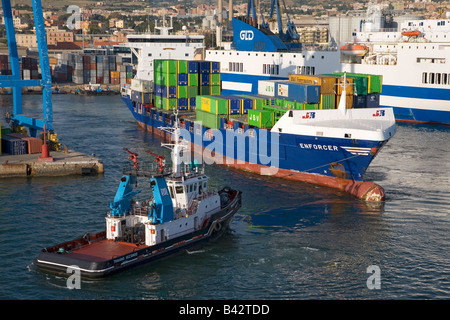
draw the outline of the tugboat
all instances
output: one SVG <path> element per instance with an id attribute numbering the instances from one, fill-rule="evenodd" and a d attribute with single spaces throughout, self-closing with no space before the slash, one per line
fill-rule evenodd
<path id="1" fill-rule="evenodd" d="M 180 130 L 177 123 L 174 127 L 164 129 L 170 130 L 174 143 L 162 145 L 172 149 L 172 167 L 165 167 L 165 158 L 148 151 L 148 153 L 155 156 L 156 163 L 143 167 L 138 163 L 138 155 L 125 148 L 134 165 L 124 170 L 119 186 L 106 218 L 106 230 L 93 234 L 86 234 L 80 238 L 43 249 L 33 263 L 41 270 L 68 275 L 68 268 L 78 268 L 82 278 L 89 279 L 102 278 L 130 268 L 145 264 L 176 253 L 199 246 L 205 242 L 216 239 L 223 234 L 232 218 L 241 206 L 241 191 L 225 187 L 219 191 L 207 191 L 208 178 L 204 172 L 204 168 L 193 164 L 186 165 L 181 160 L 181 154 L 189 146 L 180 139 Z M 152 189 L 149 197 L 138 200 L 137 196 L 142 190 L 133 190 L 141 178 L 147 180 L 145 184 Z"/>

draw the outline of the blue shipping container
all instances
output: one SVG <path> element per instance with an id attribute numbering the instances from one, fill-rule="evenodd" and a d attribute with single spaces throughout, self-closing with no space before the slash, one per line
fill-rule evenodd
<path id="1" fill-rule="evenodd" d="M 379 108 L 380 98 L 380 93 L 371 93 L 366 95 L 366 108 Z"/>
<path id="2" fill-rule="evenodd" d="M 200 61 L 199 66 L 199 73 L 211 73 L 211 62 L 207 61 Z"/>
<path id="3" fill-rule="evenodd" d="M 186 98 L 178 98 L 178 106 L 181 107 L 188 107 L 188 99 Z M 183 110 L 185 109 L 180 109 L 179 107 L 179 110 Z"/>
<path id="4" fill-rule="evenodd" d="M 184 73 L 179 73 L 178 76 L 178 85 L 184 86 L 182 85 L 188 85 L 188 74 Z"/>
<path id="5" fill-rule="evenodd" d="M 281 81 L 275 83 L 275 94 L 276 98 L 277 98 L 304 103 L 320 103 L 320 87 L 316 85 L 310 85 L 291 82 Z"/>
<path id="6" fill-rule="evenodd" d="M 198 61 L 188 61 L 188 73 L 198 73 L 199 68 L 198 65 Z"/>
<path id="7" fill-rule="evenodd" d="M 167 98 L 176 98 L 177 96 L 177 87 L 173 86 L 169 86 L 171 87 L 166 87 L 166 89 L 167 95 L 163 95 Z"/>
<path id="8" fill-rule="evenodd" d="M 212 61 L 214 62 L 211 62 L 211 73 L 220 73 L 220 62 L 216 61 Z"/>
<path id="9" fill-rule="evenodd" d="M 2 148 L 3 152 L 13 155 L 16 155 L 27 154 L 27 144 L 24 140 L 5 135 L 6 136 L 2 136 Z"/>
<path id="10" fill-rule="evenodd" d="M 354 95 L 353 98 L 353 108 L 366 108 L 366 95 Z"/>
<path id="11" fill-rule="evenodd" d="M 210 74 L 208 73 L 201 73 L 200 76 L 200 80 L 201 86 L 209 86 L 210 84 Z"/>

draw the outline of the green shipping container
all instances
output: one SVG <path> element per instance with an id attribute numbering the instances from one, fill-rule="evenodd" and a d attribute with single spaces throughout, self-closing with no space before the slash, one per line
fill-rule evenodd
<path id="1" fill-rule="evenodd" d="M 199 94 L 202 95 L 209 95 L 211 94 L 211 90 L 210 86 L 200 86 L 199 89 Z"/>
<path id="2" fill-rule="evenodd" d="M 320 100 L 320 106 L 319 104 L 320 109 L 334 109 L 335 107 L 335 95 L 321 95 Z"/>
<path id="3" fill-rule="evenodd" d="M 208 128 L 215 129 L 220 129 L 221 116 L 199 110 L 198 111 L 198 107 L 196 110 L 196 121 L 198 121 L 202 123 L 202 125 Z"/>
<path id="4" fill-rule="evenodd" d="M 154 80 L 155 84 L 167 86 L 177 86 L 178 83 L 177 74 L 165 73 L 155 73 L 154 76 Z"/>
<path id="5" fill-rule="evenodd" d="M 382 75 L 371 75 L 371 74 L 367 76 L 369 76 L 368 93 L 381 93 L 382 91 Z"/>
<path id="6" fill-rule="evenodd" d="M 162 98 L 163 97 L 159 96 L 156 95 L 154 99 L 155 107 L 161 109 L 162 107 Z"/>
<path id="7" fill-rule="evenodd" d="M 153 61 L 154 71 L 155 75 L 157 73 L 161 73 L 162 71 L 162 60 L 160 59 L 156 59 Z"/>
<path id="8" fill-rule="evenodd" d="M 189 73 L 188 76 L 188 86 L 197 86 L 199 85 L 198 80 L 199 82 L 199 77 L 197 73 Z"/>
<path id="9" fill-rule="evenodd" d="M 162 101 L 162 109 L 165 110 L 173 110 L 177 108 L 177 104 L 178 100 L 177 98 L 164 98 L 163 96 Z"/>
<path id="10" fill-rule="evenodd" d="M 275 105 L 278 106 L 284 107 L 284 100 L 282 99 L 277 99 L 279 98 L 275 99 Z"/>
<path id="11" fill-rule="evenodd" d="M 198 110 L 202 110 L 202 99 L 203 97 L 199 95 L 196 98 L 196 107 Z"/>
<path id="12" fill-rule="evenodd" d="M 298 110 L 304 110 L 304 103 L 298 102 L 296 102 L 295 105 L 295 109 Z"/>
<path id="13" fill-rule="evenodd" d="M 166 73 L 177 74 L 177 60 L 162 60 L 162 73 Z"/>
<path id="14" fill-rule="evenodd" d="M 346 77 L 354 79 L 353 80 L 354 86 L 353 91 L 358 95 L 367 95 L 367 94 L 369 90 L 369 78 L 367 75 L 352 73 L 348 73 L 347 72 Z M 340 72 L 338 73 L 334 73 L 332 74 L 342 76 L 345 74 Z"/>
<path id="15" fill-rule="evenodd" d="M 269 128 L 273 127 L 274 123 L 274 113 L 273 111 L 265 110 L 259 110 L 251 109 L 249 110 L 248 111 L 248 121 L 249 125 L 255 126 L 259 128 Z"/>
<path id="16" fill-rule="evenodd" d="M 317 104 L 311 104 L 305 103 L 304 106 L 304 110 L 315 110 L 319 109 L 319 105 Z"/>
<path id="17" fill-rule="evenodd" d="M 188 73 L 188 62 L 185 60 L 177 60 L 177 72 L 180 73 Z"/>
<path id="18" fill-rule="evenodd" d="M 210 85 L 213 86 L 220 86 L 220 73 L 218 74 L 211 74 L 210 77 Z"/>
<path id="19" fill-rule="evenodd" d="M 211 106 L 212 112 L 216 114 L 223 115 L 228 114 L 229 99 L 226 99 L 218 97 L 213 97 L 212 100 L 215 101 L 216 101 L 215 108 L 213 111 L 213 105 Z"/>
<path id="20" fill-rule="evenodd" d="M 187 92 L 188 98 L 192 98 L 197 96 L 198 94 L 198 90 L 199 90 L 198 86 L 188 86 L 187 88 Z"/>
<path id="21" fill-rule="evenodd" d="M 177 97 L 180 98 L 188 98 L 188 87 L 186 86 L 178 86 L 177 89 Z"/>
<path id="22" fill-rule="evenodd" d="M 220 85 L 212 85 L 210 88 L 210 94 L 213 95 L 220 95 L 221 93 L 221 89 Z"/>
<path id="23" fill-rule="evenodd" d="M 288 108 L 289 109 L 296 109 L 297 102 L 285 100 L 284 103 L 284 107 Z"/>

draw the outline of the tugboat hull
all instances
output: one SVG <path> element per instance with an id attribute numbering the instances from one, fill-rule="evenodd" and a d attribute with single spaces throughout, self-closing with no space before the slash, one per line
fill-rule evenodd
<path id="1" fill-rule="evenodd" d="M 231 202 L 216 213 L 202 226 L 197 230 L 191 233 L 165 241 L 153 246 L 149 246 L 108 240 L 105 231 L 54 246 L 43 249 L 33 263 L 41 270 L 61 274 L 70 275 L 74 269 L 79 270 L 82 278 L 89 279 L 99 279 L 125 270 L 152 262 L 175 254 L 185 250 L 194 248 L 216 239 L 222 235 L 227 228 L 233 216 L 241 208 L 241 191 L 229 190 Z"/>

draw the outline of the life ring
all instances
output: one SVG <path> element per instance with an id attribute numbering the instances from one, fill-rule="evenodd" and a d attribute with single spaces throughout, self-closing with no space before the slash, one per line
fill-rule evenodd
<path id="1" fill-rule="evenodd" d="M 219 231 L 221 230 L 222 226 L 220 222 L 217 222 L 214 226 L 214 231 L 218 232 Z"/>

